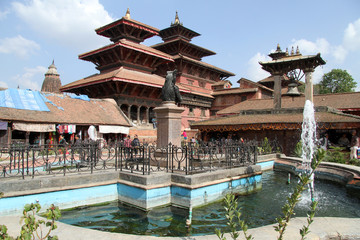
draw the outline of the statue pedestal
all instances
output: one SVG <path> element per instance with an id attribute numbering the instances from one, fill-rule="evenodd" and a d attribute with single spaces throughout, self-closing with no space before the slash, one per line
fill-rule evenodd
<path id="1" fill-rule="evenodd" d="M 157 119 L 157 147 L 166 147 L 170 143 L 177 146 L 181 147 L 181 114 L 185 109 L 177 106 L 174 101 L 165 101 L 158 107 L 154 108 L 154 112 L 156 113 Z"/>

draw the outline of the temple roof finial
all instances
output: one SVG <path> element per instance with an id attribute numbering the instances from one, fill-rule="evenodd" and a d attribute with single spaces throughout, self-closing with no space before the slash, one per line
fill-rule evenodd
<path id="1" fill-rule="evenodd" d="M 281 52 L 280 44 L 278 42 L 276 52 Z"/>
<path id="2" fill-rule="evenodd" d="M 296 55 L 300 55 L 299 46 L 297 46 L 296 53 Z"/>
<path id="3" fill-rule="evenodd" d="M 294 47 L 292 45 L 291 55 L 294 55 Z"/>
<path id="4" fill-rule="evenodd" d="M 289 55 L 288 50 L 288 48 L 286 48 L 285 55 L 288 56 Z"/>
<path id="5" fill-rule="evenodd" d="M 176 13 L 176 14 L 174 23 L 171 23 L 171 26 L 178 25 L 182 25 L 182 24 L 179 19 L 178 12 L 177 10 Z"/>
<path id="6" fill-rule="evenodd" d="M 124 18 L 129 19 L 131 19 L 130 15 L 130 11 L 128 7 Z"/>

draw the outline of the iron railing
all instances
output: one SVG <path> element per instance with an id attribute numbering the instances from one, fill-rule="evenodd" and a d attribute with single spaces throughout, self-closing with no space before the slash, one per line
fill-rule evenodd
<path id="1" fill-rule="evenodd" d="M 142 145 L 134 147 L 127 147 L 121 142 L 117 143 L 110 147 L 104 146 L 96 141 L 91 143 L 70 145 L 65 146 L 59 145 L 52 145 L 32 146 L 20 144 L 0 147 L 0 176 L 5 177 L 34 177 L 38 175 L 51 174 L 60 174 L 65 175 L 70 173 L 83 172 L 91 172 L 112 169 L 116 171 L 124 171 L 146 175 L 156 171 L 160 171 L 175 172 L 185 174 L 195 174 L 200 172 L 213 171 L 220 169 L 230 168 L 255 164 L 257 160 L 258 148 L 255 144 L 247 144 L 235 142 L 230 144 L 208 143 L 190 143 L 180 147 L 170 145 L 160 148 L 149 145 Z"/>

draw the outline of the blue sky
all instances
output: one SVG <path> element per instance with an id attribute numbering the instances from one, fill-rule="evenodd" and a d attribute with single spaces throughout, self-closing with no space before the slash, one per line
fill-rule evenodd
<path id="1" fill-rule="evenodd" d="M 327 65 L 317 68 L 314 74 L 314 83 L 319 82 L 323 74 L 334 68 L 346 69 L 358 84 L 357 90 L 360 91 L 360 1 L 356 0 L 303 0 L 281 1 L 255 0 L 251 1 L 235 0 L 218 1 L 208 0 L 183 0 L 179 1 L 165 0 L 18 0 L 12 1 L 0 0 L 0 87 L 21 88 L 40 90 L 44 75 L 54 58 L 63 85 L 98 72 L 93 64 L 78 59 L 78 55 L 111 43 L 108 39 L 96 34 L 94 30 L 124 16 L 127 8 L 131 9 L 131 18 L 162 30 L 170 26 L 177 10 L 184 26 L 198 32 L 201 36 L 194 38 L 192 43 L 216 52 L 216 56 L 204 57 L 203 61 L 237 74 L 230 79 L 237 88 L 236 81 L 243 77 L 254 81 L 258 81 L 268 76 L 267 72 L 262 71 L 258 62 L 269 60 L 267 55 L 274 50 L 279 42 L 282 49 L 299 46 L 302 55 L 312 55 L 320 52 Z M 151 45 L 161 42 L 161 38 L 153 37 L 142 44 Z"/>

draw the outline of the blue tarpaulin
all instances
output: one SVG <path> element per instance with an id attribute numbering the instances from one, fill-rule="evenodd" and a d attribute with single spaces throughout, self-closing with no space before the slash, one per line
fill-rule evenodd
<path id="1" fill-rule="evenodd" d="M 13 108 L 17 109 L 30 110 L 41 111 L 45 111 L 49 112 L 50 111 L 46 105 L 42 97 L 40 92 L 36 91 L 27 90 L 21 89 L 5 89 L 7 90 L 0 91 L 0 107 Z"/>

